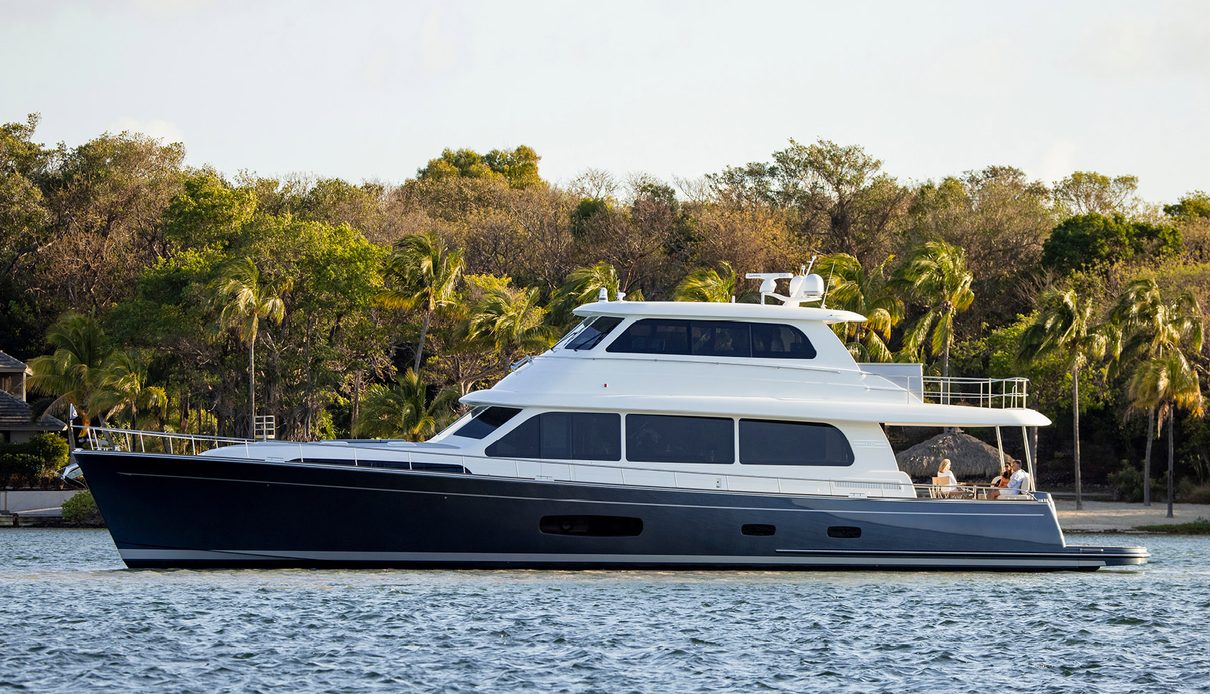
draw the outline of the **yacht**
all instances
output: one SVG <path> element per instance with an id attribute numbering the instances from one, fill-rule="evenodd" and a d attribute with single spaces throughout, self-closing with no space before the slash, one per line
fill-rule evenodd
<path id="1" fill-rule="evenodd" d="M 866 320 L 856 313 L 826 308 L 823 278 L 803 272 L 760 274 L 762 303 L 634 302 L 602 299 L 574 310 L 583 321 L 546 353 L 522 360 L 495 386 L 462 397 L 468 413 L 427 442 L 376 440 L 230 442 L 200 451 L 199 437 L 170 437 L 164 450 L 77 450 L 74 454 L 124 561 L 130 567 L 241 566 L 362 566 L 516 568 L 1094 570 L 1106 566 L 1144 564 L 1146 548 L 1067 545 L 1050 495 L 1024 484 L 1018 495 L 989 498 L 985 488 L 919 485 L 898 468 L 884 426 L 993 428 L 1003 454 L 1002 429 L 1020 430 L 1030 469 L 1029 429 L 1051 423 L 1026 405 L 1026 379 L 946 379 L 926 377 L 920 364 L 857 364 L 831 326 Z"/>

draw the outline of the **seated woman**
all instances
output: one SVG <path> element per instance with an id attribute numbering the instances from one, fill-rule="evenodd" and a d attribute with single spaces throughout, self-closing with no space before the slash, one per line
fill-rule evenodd
<path id="1" fill-rule="evenodd" d="M 988 490 L 987 495 L 987 499 L 997 499 L 1000 494 L 1000 489 L 1007 487 L 1012 473 L 1009 465 L 1005 464 L 999 475 L 991 481 L 992 489 Z"/>
<path id="2" fill-rule="evenodd" d="M 951 461 L 947 458 L 941 461 L 935 480 L 943 484 L 941 490 L 944 495 L 948 497 L 958 497 L 962 495 L 961 490 L 957 486 L 959 483 L 951 469 Z"/>

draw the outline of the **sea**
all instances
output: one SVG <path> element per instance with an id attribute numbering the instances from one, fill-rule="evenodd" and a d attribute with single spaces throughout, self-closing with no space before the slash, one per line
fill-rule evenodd
<path id="1" fill-rule="evenodd" d="M 282 570 L 126 570 L 105 530 L 0 529 L 0 690 L 57 691 L 441 691 L 608 692 L 757 691 L 824 692 L 1204 692 L 1210 689 L 1210 537 L 1069 535 L 1069 544 L 1146 544 L 1154 555 L 1148 566 L 1085 573 L 789 572 Z"/>

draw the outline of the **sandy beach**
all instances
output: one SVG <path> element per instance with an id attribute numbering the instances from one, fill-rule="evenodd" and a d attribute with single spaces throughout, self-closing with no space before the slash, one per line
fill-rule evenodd
<path id="1" fill-rule="evenodd" d="M 1191 522 L 1201 518 L 1210 519 L 1210 504 L 1174 504 L 1174 519 L 1166 518 L 1167 507 L 1164 501 L 1154 501 L 1150 507 L 1137 503 L 1085 501 L 1082 510 L 1076 512 L 1074 500 L 1056 500 L 1056 506 L 1061 527 L 1066 532 L 1112 532 L 1129 531 L 1142 525 Z"/>

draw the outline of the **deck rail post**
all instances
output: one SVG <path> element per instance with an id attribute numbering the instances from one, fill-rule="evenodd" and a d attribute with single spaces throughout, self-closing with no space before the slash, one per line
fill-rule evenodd
<path id="1" fill-rule="evenodd" d="M 1029 492 L 1036 491 L 1036 482 L 1029 438 L 1027 425 L 1021 427 L 1025 452 L 1026 470 L 1029 476 Z"/>

